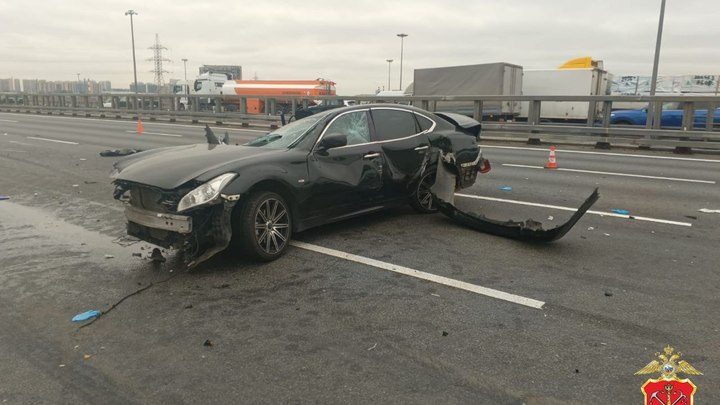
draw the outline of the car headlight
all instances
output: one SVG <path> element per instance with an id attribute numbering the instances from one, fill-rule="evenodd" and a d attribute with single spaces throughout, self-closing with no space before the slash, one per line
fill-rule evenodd
<path id="1" fill-rule="evenodd" d="M 613 117 L 617 115 L 615 113 L 611 113 L 610 116 Z"/>
<path id="2" fill-rule="evenodd" d="M 225 185 L 227 184 L 238 175 L 235 173 L 227 173 L 222 175 L 218 176 L 194 189 L 185 195 L 179 202 L 177 210 L 179 212 L 211 202 L 217 199 Z"/>

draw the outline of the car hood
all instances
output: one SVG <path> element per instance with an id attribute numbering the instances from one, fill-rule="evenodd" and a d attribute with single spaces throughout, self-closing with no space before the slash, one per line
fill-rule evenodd
<path id="1" fill-rule="evenodd" d="M 237 171 L 241 167 L 257 159 L 262 159 L 271 154 L 282 153 L 286 150 L 243 146 L 199 144 L 155 149 L 139 153 L 117 161 L 114 165 L 115 171 L 113 175 L 116 179 L 149 185 L 168 190 L 176 188 L 194 179 L 205 181 L 226 172 Z"/>

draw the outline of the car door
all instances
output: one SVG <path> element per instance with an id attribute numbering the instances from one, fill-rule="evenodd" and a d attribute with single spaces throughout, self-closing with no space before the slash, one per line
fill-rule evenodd
<path id="1" fill-rule="evenodd" d="M 385 198 L 405 197 L 411 194 L 415 183 L 420 177 L 424 168 L 429 147 L 429 140 L 425 132 L 434 124 L 430 119 L 422 117 L 424 125 L 422 128 L 414 113 L 408 110 L 390 107 L 376 107 L 371 109 L 371 114 L 374 127 L 374 139 L 380 143 L 385 160 L 385 166 L 383 170 L 383 179 L 384 185 L 383 194 Z"/>
<path id="2" fill-rule="evenodd" d="M 308 170 L 310 191 L 306 207 L 311 216 L 325 218 L 330 220 L 359 211 L 378 198 L 383 184 L 382 172 L 384 163 L 380 145 L 371 141 L 371 127 L 367 109 L 344 112 L 333 118 L 321 134 L 313 150 L 308 156 Z M 348 144 L 324 150 L 321 146 L 324 138 L 339 135 L 345 135 Z"/>

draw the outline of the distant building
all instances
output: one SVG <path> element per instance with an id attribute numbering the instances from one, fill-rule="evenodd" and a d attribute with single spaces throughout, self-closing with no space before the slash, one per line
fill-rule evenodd
<path id="1" fill-rule="evenodd" d="M 0 92 L 21 92 L 21 84 L 19 79 L 8 78 L 10 79 L 0 79 Z"/>
<path id="2" fill-rule="evenodd" d="M 718 95 L 720 80 L 720 76 L 712 75 L 676 75 L 674 76 L 658 76 L 656 84 L 656 94 L 681 93 L 688 93 L 714 95 Z M 652 80 L 652 76 L 632 75 L 614 75 L 612 79 L 611 88 L 611 94 L 616 95 L 648 95 L 650 91 L 650 87 Z"/>

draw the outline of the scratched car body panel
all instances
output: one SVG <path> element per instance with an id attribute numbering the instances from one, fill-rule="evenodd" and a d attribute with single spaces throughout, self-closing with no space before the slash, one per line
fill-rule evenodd
<path id="1" fill-rule="evenodd" d="M 251 259 L 274 260 L 283 254 L 293 233 L 313 227 L 379 210 L 395 204 L 410 204 L 423 214 L 441 211 L 465 226 L 469 219 L 450 215 L 447 206 L 453 202 L 447 195 L 474 184 L 479 173 L 490 171 L 489 162 L 484 159 L 478 144 L 481 125 L 470 118 L 454 114 L 432 113 L 409 106 L 381 104 L 348 107 L 322 112 L 291 123 L 241 146 L 232 146 L 228 140 L 221 141 L 206 127 L 207 144 L 155 149 L 124 158 L 114 164 L 115 198 L 126 203 L 127 230 L 130 235 L 161 246 L 177 248 L 184 253 L 189 267 L 199 263 L 231 245 Z M 441 198 L 435 198 L 439 188 L 431 189 L 442 174 Z M 470 217 L 476 223 L 476 229 L 483 230 L 482 219 Z"/>

